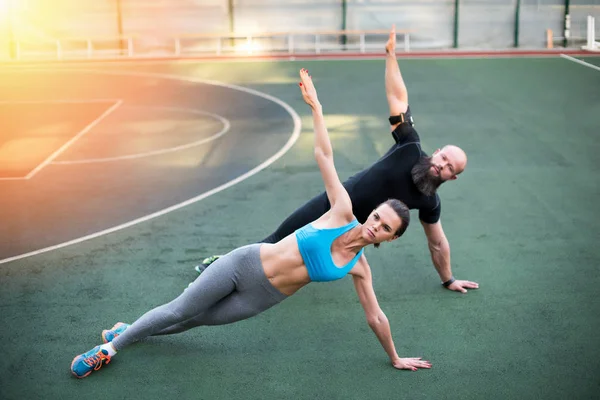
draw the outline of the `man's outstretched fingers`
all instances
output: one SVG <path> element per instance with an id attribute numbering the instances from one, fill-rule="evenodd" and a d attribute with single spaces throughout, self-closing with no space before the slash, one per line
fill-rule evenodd
<path id="1" fill-rule="evenodd" d="M 467 293 L 466 289 L 463 288 L 461 284 L 457 281 L 456 281 L 447 287 L 449 290 L 456 291 L 463 293 Z"/>
<path id="2" fill-rule="evenodd" d="M 393 363 L 394 367 L 398 369 L 403 369 L 415 371 L 421 368 L 431 368 L 431 365 L 429 361 L 423 360 L 419 357 L 420 358 L 406 358 L 400 359 Z"/>
<path id="3" fill-rule="evenodd" d="M 456 280 L 455 283 L 461 287 L 466 288 L 475 289 L 479 288 L 479 284 L 476 282 L 469 281 L 463 280 Z"/>
<path id="4" fill-rule="evenodd" d="M 393 25 L 389 35 L 389 37 L 385 47 L 386 52 L 392 54 L 390 53 L 395 52 L 396 36 L 395 25 Z"/>

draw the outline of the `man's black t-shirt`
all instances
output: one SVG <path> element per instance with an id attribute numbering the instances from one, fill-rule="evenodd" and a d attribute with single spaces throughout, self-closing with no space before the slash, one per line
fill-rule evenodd
<path id="1" fill-rule="evenodd" d="M 352 202 L 354 214 L 360 223 L 364 223 L 373 209 L 390 198 L 394 198 L 403 202 L 411 209 L 419 209 L 419 220 L 431 224 L 439 221 L 441 210 L 441 204 L 438 195 L 426 196 L 419 191 L 413 182 L 411 172 L 413 167 L 421 157 L 426 155 L 421 149 L 419 136 L 413 126 L 408 123 L 403 123 L 396 128 L 392 134 L 396 142 L 385 155 L 369 167 L 346 180 L 343 184 L 348 192 Z M 275 231 L 261 242 L 275 243 L 305 225 L 317 219 L 331 208 L 326 193 L 324 192 L 309 201 L 291 215 Z"/>
<path id="2" fill-rule="evenodd" d="M 361 223 L 365 221 L 373 209 L 390 198 L 394 198 L 403 202 L 411 209 L 419 209 L 419 219 L 427 223 L 435 223 L 440 219 L 441 205 L 438 195 L 426 196 L 418 190 L 412 179 L 411 170 L 421 157 L 426 155 L 421 149 L 419 136 L 413 126 L 407 123 L 403 123 L 396 128 L 393 135 L 397 143 L 391 147 L 388 152 L 371 166 L 348 179 L 344 184 L 352 200 L 354 214 Z"/>

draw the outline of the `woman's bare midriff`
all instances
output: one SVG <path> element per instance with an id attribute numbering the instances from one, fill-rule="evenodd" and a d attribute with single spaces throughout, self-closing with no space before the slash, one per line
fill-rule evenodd
<path id="1" fill-rule="evenodd" d="M 260 253 L 261 260 L 265 274 L 273 286 L 285 295 L 291 295 L 310 282 L 310 278 L 303 260 L 299 251 L 295 235 L 290 235 L 276 244 L 261 244 Z"/>

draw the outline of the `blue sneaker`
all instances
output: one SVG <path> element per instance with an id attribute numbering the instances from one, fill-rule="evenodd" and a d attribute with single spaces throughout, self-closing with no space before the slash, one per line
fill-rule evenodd
<path id="1" fill-rule="evenodd" d="M 78 378 L 84 378 L 94 371 L 100 369 L 103 364 L 108 364 L 111 359 L 107 351 L 100 348 L 102 346 L 97 346 L 85 353 L 77 356 L 72 360 L 71 369 L 72 374 Z"/>
<path id="2" fill-rule="evenodd" d="M 125 331 L 130 325 L 131 324 L 121 323 L 123 322 L 118 322 L 109 330 L 103 330 L 101 335 L 104 343 L 108 343 L 111 342 L 117 337 Z"/>

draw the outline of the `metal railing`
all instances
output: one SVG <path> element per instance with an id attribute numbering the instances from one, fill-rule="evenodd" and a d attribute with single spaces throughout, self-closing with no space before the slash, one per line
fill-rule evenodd
<path id="1" fill-rule="evenodd" d="M 9 44 L 13 61 L 35 60 L 48 60 L 122 58 L 169 57 L 182 58 L 204 56 L 285 55 L 337 53 L 342 52 L 371 53 L 382 53 L 389 31 L 385 30 L 331 30 L 327 31 L 248 33 L 183 34 L 172 37 L 155 37 L 136 35 L 130 35 L 121 37 L 77 38 L 64 38 L 41 41 L 15 41 Z M 410 30 L 397 31 L 398 43 L 398 50 L 410 51 Z"/>

